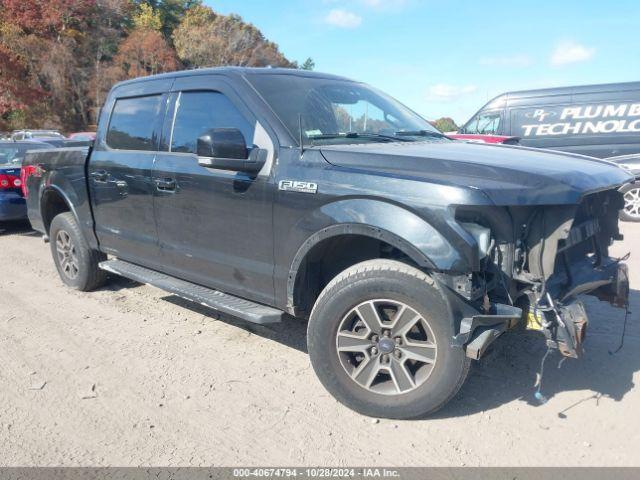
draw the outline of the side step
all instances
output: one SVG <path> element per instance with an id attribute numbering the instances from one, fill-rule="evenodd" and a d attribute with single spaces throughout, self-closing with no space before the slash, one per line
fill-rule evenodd
<path id="1" fill-rule="evenodd" d="M 100 263 L 99 267 L 103 270 L 125 277 L 138 282 L 148 284 L 176 295 L 187 300 L 195 302 L 223 313 L 231 315 L 253 323 L 262 324 L 279 323 L 282 319 L 283 312 L 277 309 L 259 304 L 198 285 L 152 270 L 121 260 L 109 260 Z"/>

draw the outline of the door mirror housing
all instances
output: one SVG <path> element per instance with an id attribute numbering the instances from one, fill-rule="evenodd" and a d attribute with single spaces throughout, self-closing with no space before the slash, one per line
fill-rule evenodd
<path id="1" fill-rule="evenodd" d="M 262 167 L 266 160 L 266 152 L 258 148 L 248 148 L 244 137 L 240 130 L 235 128 L 216 128 L 207 131 L 197 139 L 197 152 L 199 164 L 204 167 L 217 169 L 251 173 L 257 173 Z"/>
<path id="2" fill-rule="evenodd" d="M 197 155 L 203 157 L 237 159 L 242 159 L 246 160 L 248 157 L 248 151 L 245 138 L 239 129 L 233 128 L 215 128 L 207 131 L 197 139 Z"/>

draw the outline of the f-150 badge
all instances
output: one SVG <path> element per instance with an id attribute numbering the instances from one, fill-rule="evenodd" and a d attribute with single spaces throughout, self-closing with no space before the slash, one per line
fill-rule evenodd
<path id="1" fill-rule="evenodd" d="M 286 191 L 293 191 L 301 193 L 308 193 L 313 194 L 317 193 L 318 184 L 311 182 L 297 181 L 291 180 L 283 180 L 279 182 L 279 190 Z"/>

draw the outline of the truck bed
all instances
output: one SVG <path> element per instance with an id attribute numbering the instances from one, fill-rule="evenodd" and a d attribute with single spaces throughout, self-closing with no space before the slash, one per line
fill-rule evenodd
<path id="1" fill-rule="evenodd" d="M 62 199 L 66 199 L 68 204 L 74 206 L 74 214 L 78 220 L 83 230 L 93 230 L 93 222 L 90 210 L 86 172 L 86 165 L 90 147 L 78 147 L 47 149 L 28 152 L 23 161 L 23 167 L 25 171 L 25 179 L 27 208 L 29 220 L 34 229 L 46 235 L 49 224 L 56 212 L 55 208 L 49 208 L 45 211 L 41 211 L 41 201 L 48 195 L 57 195 Z"/>

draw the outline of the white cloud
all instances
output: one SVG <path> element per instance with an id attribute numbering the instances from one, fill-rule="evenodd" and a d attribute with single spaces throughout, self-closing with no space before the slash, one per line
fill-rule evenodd
<path id="1" fill-rule="evenodd" d="M 525 67 L 530 66 L 533 62 L 531 58 L 527 55 L 523 54 L 517 54 L 515 55 L 506 56 L 486 57 L 482 57 L 478 60 L 480 65 L 497 67 Z"/>
<path id="2" fill-rule="evenodd" d="M 361 25 L 362 21 L 362 18 L 356 14 L 346 10 L 340 8 L 331 10 L 325 18 L 325 22 L 331 25 L 342 28 L 355 28 Z"/>
<path id="3" fill-rule="evenodd" d="M 367 7 L 379 10 L 383 10 L 396 9 L 403 7 L 408 3 L 408 0 L 361 0 L 359 1 Z"/>
<path id="4" fill-rule="evenodd" d="M 576 42 L 572 41 L 563 41 L 558 44 L 553 51 L 550 60 L 551 65 L 555 66 L 559 66 L 586 61 L 590 60 L 594 55 L 596 50 Z"/>
<path id="5" fill-rule="evenodd" d="M 433 101 L 438 101 L 449 102 L 454 101 L 466 95 L 472 94 L 477 91 L 477 86 L 473 85 L 459 86 L 441 83 L 430 86 L 428 90 L 428 98 Z"/>

